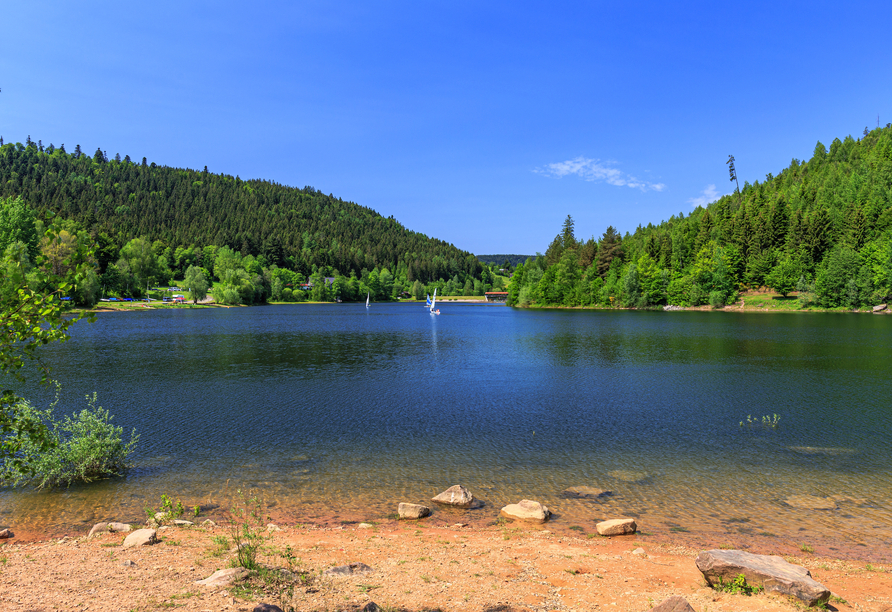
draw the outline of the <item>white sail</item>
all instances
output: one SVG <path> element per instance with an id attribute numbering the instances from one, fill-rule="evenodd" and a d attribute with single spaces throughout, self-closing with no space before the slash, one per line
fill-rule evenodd
<path id="1" fill-rule="evenodd" d="M 366 308 L 369 308 L 369 299 L 370 295 L 371 294 L 367 293 Z"/>
<path id="2" fill-rule="evenodd" d="M 430 310 L 431 313 L 434 313 L 435 308 L 436 304 L 436 293 L 437 289 L 435 288 L 432 301 L 431 303 Z"/>

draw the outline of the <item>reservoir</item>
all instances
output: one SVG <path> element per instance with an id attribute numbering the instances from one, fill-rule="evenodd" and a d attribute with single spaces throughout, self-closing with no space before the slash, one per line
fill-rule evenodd
<path id="1" fill-rule="evenodd" d="M 420 304 L 287 305 L 246 308 L 100 313 L 95 324 L 77 323 L 68 342 L 45 348 L 44 357 L 63 388 L 57 414 L 83 408 L 93 391 L 127 433 L 134 427 L 141 436 L 129 473 L 123 478 L 56 491 L 0 490 L 0 523 L 24 530 L 75 533 L 101 520 L 145 521 L 144 506 L 157 506 L 162 494 L 211 509 L 227 507 L 238 489 L 257 491 L 278 520 L 372 520 L 394 514 L 398 501 L 424 502 L 452 484 L 463 484 L 485 503 L 479 510 L 434 512 L 452 522 L 494 521 L 501 507 L 525 498 L 540 501 L 554 511 L 554 525 L 593 531 L 595 520 L 634 515 L 645 533 L 777 538 L 838 548 L 887 548 L 892 541 L 892 317 L 840 314 L 525 310 L 446 302 L 440 316 L 430 316 Z M 565 490 L 582 485 L 611 492 L 600 498 L 578 498 Z M 40 406 L 52 401 L 52 389 L 30 388 L 20 390 Z"/>

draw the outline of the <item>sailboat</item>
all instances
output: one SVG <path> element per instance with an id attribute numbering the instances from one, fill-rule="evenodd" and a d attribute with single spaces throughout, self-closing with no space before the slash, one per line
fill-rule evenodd
<path id="1" fill-rule="evenodd" d="M 434 307 L 436 307 L 436 293 L 437 289 L 435 288 L 433 299 L 430 304 L 429 311 L 431 315 L 439 315 L 440 311 Z"/>
<path id="2" fill-rule="evenodd" d="M 366 307 L 368 310 L 369 306 L 369 303 L 370 293 L 367 293 Z"/>
<path id="3" fill-rule="evenodd" d="M 430 294 L 427 294 L 426 308 L 427 306 L 430 310 L 431 304 L 431 299 Z"/>

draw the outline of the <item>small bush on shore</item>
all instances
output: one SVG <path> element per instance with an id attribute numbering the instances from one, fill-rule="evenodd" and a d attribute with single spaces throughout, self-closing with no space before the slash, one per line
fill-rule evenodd
<path id="1" fill-rule="evenodd" d="M 6 486 L 21 486 L 32 485 L 39 489 L 71 485 L 77 483 L 86 483 L 122 474 L 128 466 L 127 460 L 137 444 L 139 437 L 134 430 L 128 443 L 123 442 L 123 428 L 112 425 L 110 412 L 96 405 L 97 395 L 86 396 L 88 407 L 71 415 L 65 415 L 61 421 L 56 420 L 53 413 L 59 397 L 46 409 L 38 409 L 26 400 L 20 401 L 16 408 L 26 426 L 36 430 L 45 429 L 48 435 L 48 443 L 40 444 L 29 439 L 25 440 L 14 457 L 7 458 L 0 470 L 0 482 Z"/>

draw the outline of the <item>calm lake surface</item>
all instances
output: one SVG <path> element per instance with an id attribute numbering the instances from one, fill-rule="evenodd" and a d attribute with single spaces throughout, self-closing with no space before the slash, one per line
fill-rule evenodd
<path id="1" fill-rule="evenodd" d="M 392 514 L 398 501 L 424 501 L 452 484 L 464 483 L 487 505 L 454 517 L 492 521 L 501 506 L 526 498 L 540 500 L 554 510 L 556 525 L 579 525 L 591 533 L 594 520 L 632 514 L 649 533 L 683 531 L 788 537 L 797 541 L 878 547 L 892 543 L 892 365 L 892 316 L 685 312 L 521 311 L 504 307 L 445 303 L 438 318 L 416 304 L 354 304 L 102 313 L 94 324 L 78 323 L 69 342 L 48 348 L 46 358 L 64 389 L 58 412 L 84 408 L 83 396 L 94 391 L 126 432 L 135 427 L 141 437 L 133 468 L 125 478 L 52 492 L 0 490 L 0 523 L 50 531 L 78 529 L 103 519 L 144 520 L 143 508 L 167 494 L 186 503 L 227 506 L 238 488 L 257 489 L 274 511 L 297 520 L 339 515 L 371 519 Z M 612 495 L 594 500 L 567 498 L 563 490 L 578 484 L 607 489 Z M 793 496 L 836 497 L 831 510 L 799 508 Z M 776 413 L 781 417 L 777 428 L 739 425 L 742 421 Z M 50 391 L 26 390 L 37 403 L 49 403 Z"/>

